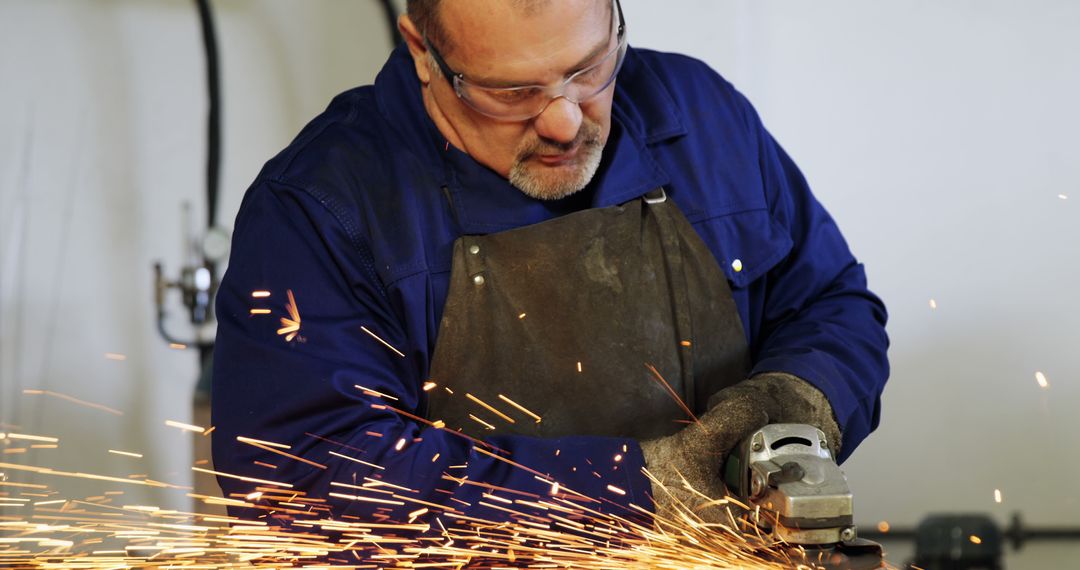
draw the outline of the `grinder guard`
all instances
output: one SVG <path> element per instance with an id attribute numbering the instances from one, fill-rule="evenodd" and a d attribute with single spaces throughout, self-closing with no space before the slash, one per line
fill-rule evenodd
<path id="1" fill-rule="evenodd" d="M 749 523 L 794 547 L 793 557 L 830 568 L 861 569 L 881 568 L 883 561 L 882 547 L 874 542 L 858 539 L 853 519 L 853 497 L 843 473 L 835 462 L 824 433 L 813 426 L 802 424 L 772 424 L 764 427 L 747 438 L 731 453 L 724 466 L 723 475 L 729 493 L 751 508 L 743 517 Z"/>

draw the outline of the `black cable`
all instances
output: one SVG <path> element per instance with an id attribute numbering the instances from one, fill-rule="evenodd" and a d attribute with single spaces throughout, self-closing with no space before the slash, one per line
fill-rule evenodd
<path id="1" fill-rule="evenodd" d="M 216 227 L 220 176 L 221 150 L 221 108 L 219 58 L 213 16 L 209 0 L 196 0 L 199 12 L 206 60 L 207 84 L 209 102 L 207 128 L 207 229 Z M 210 387 L 209 364 L 212 360 L 214 342 L 198 342 L 197 348 L 200 362 L 200 370 L 195 391 L 195 403 L 209 401 Z M 211 273 L 211 281 L 216 282 L 216 262 L 203 257 L 204 262 Z M 162 320 L 159 316 L 159 329 L 165 334 Z M 212 299 L 207 306 L 212 314 Z"/>
<path id="2" fill-rule="evenodd" d="M 396 48 L 403 40 L 398 28 L 397 23 L 398 14 L 394 4 L 393 0 L 380 0 L 391 36 L 392 48 Z"/>
<path id="3" fill-rule="evenodd" d="M 206 61 L 207 82 L 209 103 L 207 131 L 208 142 L 207 167 L 207 227 L 214 227 L 216 223 L 219 188 L 221 153 L 221 111 L 219 65 L 219 59 L 212 11 L 208 0 L 196 0 L 200 18 Z"/>

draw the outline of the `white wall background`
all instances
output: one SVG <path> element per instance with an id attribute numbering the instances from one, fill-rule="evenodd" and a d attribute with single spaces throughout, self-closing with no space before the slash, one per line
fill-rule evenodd
<path id="1" fill-rule="evenodd" d="M 190 422 L 198 359 L 194 351 L 170 350 L 155 331 L 151 266 L 161 259 L 174 279 L 183 260 L 181 203 L 195 204 L 194 223 L 204 224 L 206 91 L 203 49 L 195 4 L 190 0 L 3 0 L 0 4 L 0 430 L 60 437 L 59 449 L 0 455 L 0 460 L 116 476 L 145 473 L 155 480 L 184 484 L 192 482 L 192 435 L 164 425 L 165 419 Z M 389 37 L 377 3 L 343 1 L 231 0 L 215 3 L 224 88 L 223 162 L 220 220 L 230 226 L 245 188 L 261 166 L 339 91 L 372 79 L 389 50 Z M 189 508 L 185 494 L 132 487 L 125 499 L 176 508 Z M 103 488 L 94 482 L 50 478 L 45 481 L 79 498 L 95 494 Z M 121 410 L 122 417 L 51 396 L 25 395 L 27 389 L 50 391 Z M 177 296 L 171 297 L 172 331 L 190 337 Z M 108 453 L 109 449 L 143 453 L 142 460 Z M 126 361 L 107 360 L 105 353 L 123 354 Z M 21 446 L 0 440 L 0 451 Z"/>
<path id="2" fill-rule="evenodd" d="M 887 519 L 894 527 L 915 525 L 928 512 L 986 512 L 1004 523 L 1011 512 L 1020 511 L 1028 524 L 1080 526 L 1080 402 L 1078 332 L 1080 321 L 1080 141 L 1080 3 L 1065 1 L 968 0 L 887 2 L 750 0 L 722 2 L 699 0 L 664 4 L 625 0 L 633 44 L 694 54 L 712 64 L 749 96 L 771 130 L 801 166 L 818 195 L 840 223 L 855 253 L 867 266 L 871 285 L 890 307 L 893 375 L 885 394 L 882 424 L 845 466 L 863 526 Z M 1080 547 L 1040 545 L 1009 556 L 1009 568 L 1074 567 Z M 1036 370 L 1045 373 L 1050 388 L 1042 390 L 1035 381 Z M 907 545 L 889 545 L 900 561 Z M 1003 503 L 994 503 L 995 488 L 1003 491 Z"/>
<path id="3" fill-rule="evenodd" d="M 918 0 L 899 2 L 740 0 L 623 1 L 633 44 L 692 54 L 709 62 L 748 95 L 839 222 L 891 312 L 893 377 L 885 395 L 882 426 L 846 465 L 863 525 L 912 526 L 929 511 L 992 512 L 1000 521 L 1017 509 L 1030 524 L 1080 526 L 1080 384 L 1080 333 L 1080 136 L 1080 3 L 1064 0 Z M 203 201 L 205 87 L 199 29 L 192 1 L 103 0 L 85 1 L 6 0 L 0 4 L 0 421 L 7 430 L 61 436 L 61 449 L 0 455 L 0 459 L 118 475 L 143 472 L 163 481 L 190 482 L 190 437 L 162 424 L 164 419 L 187 420 L 196 370 L 194 353 L 170 350 L 154 335 L 150 264 L 160 258 L 174 272 L 181 260 L 179 204 Z M 223 64 L 225 121 L 222 220 L 231 222 L 244 188 L 261 166 L 340 90 L 373 79 L 389 43 L 376 2 L 335 0 L 231 0 L 216 2 Z M 1062 567 L 1080 554 L 1076 547 L 1035 546 L 1009 558 L 1011 568 Z M 124 410 L 119 417 L 47 396 L 22 395 L 24 389 L 51 390 Z M 183 494 L 131 490 L 136 499 L 183 507 Z M 107 454 L 109 448 L 143 452 L 142 461 Z M 1049 389 L 1036 385 L 1035 371 L 1046 373 Z M 126 361 L 106 360 L 105 352 L 123 353 Z"/>

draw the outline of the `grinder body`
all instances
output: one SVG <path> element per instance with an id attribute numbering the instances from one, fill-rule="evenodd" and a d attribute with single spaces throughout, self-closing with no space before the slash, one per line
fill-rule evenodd
<path id="1" fill-rule="evenodd" d="M 730 494 L 751 508 L 742 516 L 746 522 L 795 548 L 800 554 L 827 568 L 862 569 L 883 568 L 883 554 L 880 544 L 858 539 L 853 519 L 853 497 L 843 473 L 835 461 L 824 433 L 815 427 L 804 424 L 770 424 L 750 435 L 730 454 L 723 468 L 723 475 Z"/>

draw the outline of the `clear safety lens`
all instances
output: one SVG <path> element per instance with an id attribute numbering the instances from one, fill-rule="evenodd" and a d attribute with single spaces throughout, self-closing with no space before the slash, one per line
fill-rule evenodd
<path id="1" fill-rule="evenodd" d="M 459 75 L 454 77 L 454 87 L 458 96 L 477 111 L 491 117 L 509 120 L 525 120 L 539 115 L 553 99 L 563 97 L 576 104 L 584 102 L 602 92 L 612 84 L 622 65 L 627 48 L 626 32 L 624 28 L 619 35 L 617 46 L 596 63 L 573 74 L 560 84 L 552 86 L 525 86 L 509 88 L 493 88 L 472 84 Z"/>

